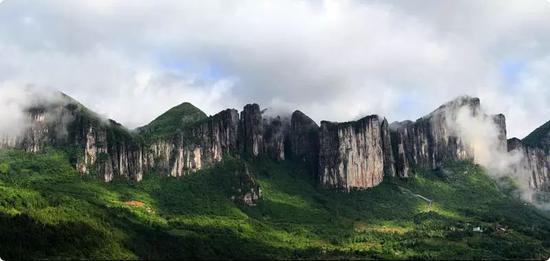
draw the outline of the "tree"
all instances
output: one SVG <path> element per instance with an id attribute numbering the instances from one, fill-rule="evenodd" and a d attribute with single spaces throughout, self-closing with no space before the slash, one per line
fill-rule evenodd
<path id="1" fill-rule="evenodd" d="M 0 174 L 7 174 L 9 171 L 9 164 L 6 162 L 1 162 L 0 165 Z"/>

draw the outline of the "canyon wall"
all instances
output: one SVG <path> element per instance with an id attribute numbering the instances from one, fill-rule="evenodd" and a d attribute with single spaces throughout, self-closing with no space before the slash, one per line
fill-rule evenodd
<path id="1" fill-rule="evenodd" d="M 529 187 L 537 191 L 550 191 L 550 152 L 547 148 L 543 148 L 526 145 L 526 144 L 517 138 L 508 139 L 508 149 L 510 152 L 520 154 L 520 159 L 519 164 L 515 165 L 515 171 L 527 176 Z"/>
<path id="2" fill-rule="evenodd" d="M 335 123 L 324 121 L 321 124 L 320 136 L 319 169 L 319 176 L 320 184 L 326 187 L 333 188 L 337 188 L 349 190 L 354 189 L 362 189 L 376 186 L 382 182 L 386 170 L 390 170 L 392 161 L 387 159 L 385 142 L 389 140 L 389 131 L 387 121 L 375 115 L 364 118 L 354 122 L 340 123 Z M 394 173 L 388 173 L 390 176 Z M 387 152 L 391 153 L 391 149 Z"/>
<path id="3" fill-rule="evenodd" d="M 72 160 L 77 170 L 84 175 L 96 176 L 108 182 L 119 176 L 139 181 L 148 172 L 177 177 L 192 173 L 218 162 L 229 155 L 250 160 L 268 158 L 278 161 L 293 160 L 306 165 L 320 185 L 324 187 L 346 190 L 371 188 L 378 185 L 387 177 L 409 178 L 415 169 L 438 169 L 445 161 L 464 160 L 475 160 L 475 146 L 466 140 L 458 125 L 462 116 L 489 121 L 495 126 L 497 150 L 521 153 L 523 159 L 517 168 L 530 175 L 530 186 L 538 190 L 550 190 L 550 153 L 544 148 L 529 146 L 516 139 L 506 140 L 506 125 L 504 115 L 486 115 L 481 112 L 479 98 L 461 97 L 441 106 L 431 113 L 415 121 L 395 122 L 391 124 L 377 115 L 368 116 L 356 121 L 340 123 L 322 121 L 320 128 L 310 117 L 296 110 L 289 119 L 280 117 L 264 117 L 259 104 L 247 104 L 240 113 L 232 108 L 206 118 L 202 118 L 169 136 L 146 136 L 138 131 L 132 132 L 112 120 L 103 119 L 68 97 L 64 96 L 58 102 L 31 106 L 27 109 L 28 121 L 26 130 L 17 136 L 0 136 L 0 148 L 16 147 L 31 152 L 39 152 L 50 146 L 61 146 L 74 153 Z M 545 145 L 549 140 L 542 140 Z"/>
<path id="4" fill-rule="evenodd" d="M 406 178 L 410 176 L 413 168 L 417 167 L 429 169 L 435 169 L 441 166 L 441 164 L 447 161 L 462 160 L 475 160 L 475 153 L 473 145 L 467 139 L 466 135 L 460 133 L 461 128 L 470 128 L 460 122 L 461 118 L 485 120 L 490 119 L 496 127 L 498 148 L 506 152 L 506 129 L 504 116 L 501 114 L 492 116 L 481 114 L 479 98 L 461 97 L 440 107 L 428 115 L 419 119 L 415 122 L 409 121 L 392 123 L 391 126 L 393 149 L 396 164 L 395 164 L 397 176 Z"/>

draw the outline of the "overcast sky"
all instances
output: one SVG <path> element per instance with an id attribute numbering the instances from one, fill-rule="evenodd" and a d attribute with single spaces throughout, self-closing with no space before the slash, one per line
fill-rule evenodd
<path id="1" fill-rule="evenodd" d="M 550 119 L 550 3 L 544 0 L 398 1 L 258 1 L 233 1 L 101 0 L 87 1 L 0 0 L 0 86 L 34 86 L 61 90 L 98 112 L 119 121 L 131 128 L 145 124 L 166 110 L 184 101 L 190 101 L 210 115 L 228 107 L 240 109 L 246 103 L 256 102 L 274 112 L 289 112 L 298 108 L 316 120 L 346 121 L 370 114 L 381 114 L 391 121 L 417 118 L 428 113 L 441 104 L 460 95 L 480 96 L 483 106 L 491 113 L 503 112 L 507 117 L 509 136 L 523 136 Z"/>

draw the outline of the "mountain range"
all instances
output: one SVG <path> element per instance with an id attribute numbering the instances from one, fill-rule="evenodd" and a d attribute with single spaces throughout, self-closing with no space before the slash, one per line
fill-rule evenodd
<path id="1" fill-rule="evenodd" d="M 240 112 L 229 108 L 210 117 L 190 103 L 183 103 L 169 110 L 144 126 L 130 130 L 113 120 L 102 117 L 67 95 L 57 92 L 45 98 L 32 99 L 23 109 L 24 117 L 19 133 L 0 136 L 0 243 L 0 257 L 11 258 L 278 258 L 419 258 L 432 259 L 465 257 L 490 259 L 544 258 L 550 254 L 550 214 L 546 211 L 547 194 L 550 190 L 550 121 L 521 140 L 517 138 L 507 139 L 505 115 L 489 115 L 484 111 L 478 98 L 463 96 L 444 104 L 429 114 L 414 121 L 390 122 L 384 117 L 372 115 L 350 122 L 316 122 L 299 110 L 289 115 L 272 116 L 257 104 L 247 104 Z"/>
<path id="2" fill-rule="evenodd" d="M 66 95 L 58 93 L 56 98 L 29 105 L 25 110 L 29 120 L 25 124 L 26 128 L 21 135 L 2 137 L 0 147 L 15 147 L 30 152 L 39 152 L 46 146 L 70 146 L 75 153 L 74 166 L 83 175 L 97 176 L 107 182 L 118 176 L 140 181 L 148 170 L 155 170 L 163 175 L 178 177 L 192 173 L 218 162 L 226 155 L 250 159 L 265 157 L 278 161 L 289 159 L 300 160 L 312 168 L 312 174 L 322 187 L 347 190 L 369 188 L 380 184 L 385 177 L 409 178 L 415 168 L 436 169 L 446 161 L 463 160 L 476 160 L 475 143 L 462 136 L 456 125 L 457 114 L 467 113 L 467 117 L 480 118 L 494 124 L 494 135 L 498 151 L 520 151 L 524 159 L 517 167 L 527 174 L 530 188 L 537 190 L 550 190 L 550 122 L 546 123 L 522 140 L 515 138 L 507 140 L 504 114 L 487 115 L 482 111 L 479 99 L 466 96 L 460 97 L 441 106 L 431 113 L 415 121 L 394 122 L 390 125 L 385 118 L 377 115 L 370 115 L 355 121 L 342 123 L 322 121 L 320 126 L 300 111 L 296 111 L 290 116 L 272 116 L 266 117 L 258 104 L 247 104 L 240 113 L 234 109 L 227 109 L 210 117 L 190 103 L 183 103 L 164 113 L 147 125 L 130 131 L 113 120 L 106 120 Z"/>

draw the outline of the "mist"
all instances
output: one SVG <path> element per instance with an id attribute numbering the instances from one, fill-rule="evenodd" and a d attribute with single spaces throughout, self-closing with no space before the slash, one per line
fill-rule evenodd
<path id="1" fill-rule="evenodd" d="M 61 124 L 56 124 L 56 135 L 63 136 L 67 134 L 66 125 L 72 119 L 70 115 L 63 114 L 61 105 L 65 104 L 67 100 L 63 98 L 62 94 L 49 88 L 42 88 L 30 85 L 24 86 L 10 83 L 0 84 L 0 120 L 0 137 L 4 143 L 13 143 L 15 139 L 23 135 L 26 130 L 32 126 L 33 122 L 27 110 L 34 106 L 39 105 L 57 105 L 47 110 L 40 120 L 46 124 L 57 122 Z M 12 146 L 15 144 L 7 144 Z"/>
<path id="2" fill-rule="evenodd" d="M 478 112 L 473 112 L 469 106 L 464 106 L 452 113 L 446 112 L 446 122 L 448 129 L 452 132 L 448 135 L 459 137 L 462 141 L 473 153 L 475 162 L 485 168 L 490 176 L 498 182 L 502 182 L 503 178 L 511 178 L 515 183 L 518 192 L 522 200 L 531 203 L 540 208 L 547 208 L 547 206 L 534 202 L 533 196 L 536 192 L 534 188 L 530 186 L 530 173 L 524 164 L 526 157 L 522 150 L 518 150 L 508 151 L 506 138 L 502 136 L 499 128 L 492 115 L 487 114 L 483 108 Z"/>
<path id="3" fill-rule="evenodd" d="M 28 106 L 33 95 L 29 92 L 29 88 L 21 87 L 9 84 L 4 85 L 0 86 L 0 116 L 2 120 L 0 122 L 0 136 L 9 137 L 18 136 L 22 131 L 28 127 L 27 115 L 23 112 Z"/>

